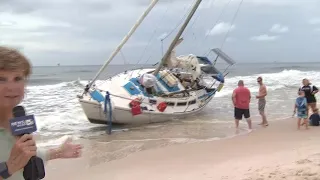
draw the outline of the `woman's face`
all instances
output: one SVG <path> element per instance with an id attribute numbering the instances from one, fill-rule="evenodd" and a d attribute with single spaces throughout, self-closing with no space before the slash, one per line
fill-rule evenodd
<path id="1" fill-rule="evenodd" d="M 0 109 L 6 108 L 13 108 L 21 102 L 24 97 L 25 79 L 23 71 L 6 71 L 0 70 Z"/>
<path id="2" fill-rule="evenodd" d="M 304 86 L 305 86 L 309 85 L 309 81 L 306 79 L 305 78 L 302 82 Z"/>

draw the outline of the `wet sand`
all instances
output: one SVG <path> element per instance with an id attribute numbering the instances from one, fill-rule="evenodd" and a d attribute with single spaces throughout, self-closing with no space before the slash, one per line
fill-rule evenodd
<path id="1" fill-rule="evenodd" d="M 49 180 L 54 179 L 101 179 L 122 180 L 133 179 L 139 180 L 152 178 L 153 180 L 174 179 L 180 180 L 197 179 L 224 179 L 237 180 L 290 179 L 317 179 L 320 175 L 320 146 L 319 141 L 320 127 L 312 127 L 308 130 L 296 131 L 296 119 L 289 118 L 285 120 L 271 122 L 269 127 L 260 129 L 247 134 L 224 140 L 177 145 L 143 151 L 134 153 L 124 158 L 108 162 L 106 159 L 106 144 L 102 142 L 92 141 L 87 140 L 83 141 L 85 149 L 82 159 L 73 160 L 58 160 L 50 162 L 46 165 L 47 174 L 45 179 Z"/>

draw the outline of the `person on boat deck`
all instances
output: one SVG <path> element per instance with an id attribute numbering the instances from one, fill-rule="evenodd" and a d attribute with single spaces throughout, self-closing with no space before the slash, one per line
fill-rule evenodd
<path id="1" fill-rule="evenodd" d="M 298 92 L 299 91 L 303 91 L 305 92 L 305 96 L 307 100 L 308 106 L 307 115 L 309 114 L 308 110 L 314 110 L 312 109 L 316 108 L 316 103 L 317 101 L 315 95 L 319 91 L 317 87 L 313 85 L 311 85 L 310 81 L 307 79 L 303 79 L 302 82 L 303 86 L 299 88 Z"/>
<path id="2" fill-rule="evenodd" d="M 316 109 L 313 109 L 313 114 L 310 116 L 309 121 L 310 126 L 319 126 L 320 118 L 320 117 L 319 113 L 318 108 L 314 108 Z"/>
<path id="3" fill-rule="evenodd" d="M 157 80 L 155 76 L 152 74 L 146 73 L 142 75 L 139 80 L 140 84 L 144 87 L 146 92 L 149 94 L 155 94 L 156 92 L 155 88 Z"/>
<path id="4" fill-rule="evenodd" d="M 69 139 L 58 147 L 49 149 L 37 148 L 36 143 L 32 134 L 26 134 L 20 137 L 12 136 L 10 126 L 10 121 L 13 117 L 13 108 L 19 104 L 24 98 L 27 79 L 31 73 L 31 66 L 28 60 L 21 53 L 16 50 L 0 46 L 0 121 L 0 180 L 8 179 L 11 180 L 23 180 L 23 169 L 26 165 L 32 156 L 37 156 L 45 162 L 49 160 L 60 158 L 78 158 L 81 154 L 81 145 L 71 143 Z"/>

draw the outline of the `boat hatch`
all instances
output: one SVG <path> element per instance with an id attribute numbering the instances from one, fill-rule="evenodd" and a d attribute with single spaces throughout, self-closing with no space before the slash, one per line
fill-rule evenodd
<path id="1" fill-rule="evenodd" d="M 131 82 L 129 82 L 122 87 L 127 90 L 127 92 L 131 95 L 137 95 L 141 93 L 141 91 Z"/>
<path id="2" fill-rule="evenodd" d="M 99 103 L 104 101 L 105 98 L 104 97 L 99 91 L 95 90 L 91 92 L 90 93 L 90 94 L 92 98 L 93 99 L 99 102 Z"/>

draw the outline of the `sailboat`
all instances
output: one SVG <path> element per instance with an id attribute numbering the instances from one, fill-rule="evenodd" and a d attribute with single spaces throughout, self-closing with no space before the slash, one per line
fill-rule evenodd
<path id="1" fill-rule="evenodd" d="M 82 108 L 89 122 L 96 124 L 107 124 L 109 120 L 118 124 L 136 124 L 155 123 L 184 118 L 199 113 L 213 99 L 215 94 L 223 89 L 225 77 L 228 73 L 226 71 L 222 72 L 215 67 L 215 63 L 204 56 L 188 55 L 176 56 L 175 48 L 183 41 L 182 34 L 202 1 L 203 0 L 197 0 L 185 20 L 169 47 L 156 68 L 145 68 L 128 70 L 106 79 L 99 85 L 95 84 L 96 80 L 117 54 L 156 4 L 159 0 L 153 0 L 147 9 L 132 28 L 96 75 L 85 88 L 84 92 L 78 98 Z M 211 49 L 220 59 L 225 61 L 230 66 L 236 62 L 232 59 L 219 48 Z M 106 115 L 107 110 L 105 105 L 107 93 L 110 97 L 112 116 L 108 118 Z M 213 80 L 211 84 L 206 83 L 204 79 L 209 77 Z"/>

